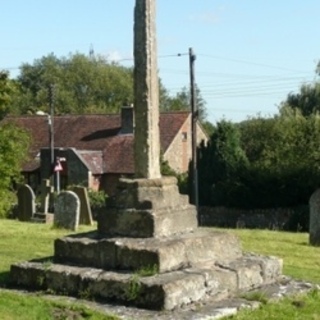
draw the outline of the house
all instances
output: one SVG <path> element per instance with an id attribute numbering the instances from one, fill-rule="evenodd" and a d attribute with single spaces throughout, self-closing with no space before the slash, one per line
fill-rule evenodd
<path id="1" fill-rule="evenodd" d="M 84 115 L 69 115 L 55 116 L 53 120 L 54 134 L 53 143 L 54 149 L 50 148 L 50 128 L 48 124 L 48 115 L 42 116 L 37 115 L 13 117 L 9 116 L 3 120 L 7 122 L 10 121 L 30 132 L 32 140 L 29 152 L 29 158 L 23 166 L 22 172 L 25 177 L 25 181 L 35 189 L 39 186 L 41 179 L 49 178 L 52 171 L 51 158 L 60 159 L 62 170 L 59 174 L 60 186 L 81 184 L 96 190 L 104 190 L 110 195 L 114 189 L 119 177 L 133 177 L 134 173 L 133 144 L 134 116 L 133 107 L 123 107 L 120 114 Z M 171 168 L 178 173 L 182 173 L 188 171 L 188 164 L 192 154 L 191 135 L 191 112 L 172 112 L 160 113 L 159 125 L 160 131 L 160 141 L 163 159 L 167 161 Z M 197 125 L 197 142 L 208 141 L 207 136 L 202 127 Z"/>

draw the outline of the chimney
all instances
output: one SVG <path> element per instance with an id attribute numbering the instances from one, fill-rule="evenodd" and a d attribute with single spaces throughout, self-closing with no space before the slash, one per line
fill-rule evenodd
<path id="1" fill-rule="evenodd" d="M 120 133 L 123 134 L 133 134 L 135 122 L 134 119 L 134 110 L 133 105 L 128 105 L 130 106 L 123 106 L 121 109 L 121 129 Z"/>

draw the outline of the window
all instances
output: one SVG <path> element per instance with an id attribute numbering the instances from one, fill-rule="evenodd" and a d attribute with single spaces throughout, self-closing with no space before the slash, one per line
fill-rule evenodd
<path id="1" fill-rule="evenodd" d="M 182 132 L 182 141 L 187 141 L 187 132 Z"/>

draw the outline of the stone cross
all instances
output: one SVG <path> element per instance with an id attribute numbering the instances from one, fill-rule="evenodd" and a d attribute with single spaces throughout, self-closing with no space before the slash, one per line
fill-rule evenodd
<path id="1" fill-rule="evenodd" d="M 156 23 L 156 0 L 136 0 L 134 15 L 134 89 L 135 127 L 134 147 L 135 167 L 136 178 L 140 178 L 153 179 L 161 177 L 160 168 L 160 148 L 159 125 L 159 90 L 157 60 Z"/>

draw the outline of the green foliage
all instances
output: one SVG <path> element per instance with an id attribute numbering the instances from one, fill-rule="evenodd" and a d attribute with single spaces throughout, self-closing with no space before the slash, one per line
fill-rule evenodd
<path id="1" fill-rule="evenodd" d="M 199 185 L 199 201 L 201 205 L 219 205 L 228 201 L 228 197 L 232 192 L 232 187 L 236 186 L 239 183 L 238 174 L 249 164 L 245 154 L 240 145 L 240 136 L 238 128 L 230 122 L 224 120 L 218 123 L 207 145 L 203 143 L 198 150 L 198 178 L 200 182 Z"/>
<path id="2" fill-rule="evenodd" d="M 22 163 L 27 160 L 27 153 L 30 140 L 29 135 L 21 129 L 9 123 L 7 123 L 0 126 L 0 196 L 2 200 L 0 207 L 0 217 L 4 217 L 8 215 L 8 211 L 13 204 L 14 194 L 13 196 L 11 187 L 13 182 L 19 182 L 21 178 L 20 172 Z"/>
<path id="3" fill-rule="evenodd" d="M 176 176 L 177 174 L 170 166 L 168 162 L 169 161 L 164 160 L 162 155 L 160 155 L 160 167 L 161 175 L 166 176 Z"/>
<path id="4" fill-rule="evenodd" d="M 48 86 L 53 83 L 55 88 L 54 97 L 56 114 L 77 114 L 100 113 L 118 113 L 121 107 L 126 103 L 133 102 L 133 68 L 124 67 L 118 64 L 109 62 L 102 56 L 93 57 L 88 57 L 82 54 L 77 53 L 64 57 L 58 58 L 54 54 L 50 54 L 39 59 L 34 60 L 33 64 L 25 63 L 20 68 L 20 75 L 15 83 L 16 93 L 11 96 L 12 100 L 9 106 L 11 114 L 23 114 L 34 113 L 40 110 L 47 112 L 48 98 Z M 190 92 L 185 86 L 172 97 L 169 92 L 163 85 L 160 78 L 160 108 L 162 111 L 181 110 L 190 110 Z M 205 102 L 201 95 L 199 87 L 196 91 L 196 99 L 199 110 L 199 118 L 202 122 L 206 117 Z M 1 78 L 0 76 L 0 103 L 1 101 Z"/>
<path id="5" fill-rule="evenodd" d="M 214 133 L 215 127 L 212 123 L 208 121 L 204 121 L 203 123 L 202 121 L 202 126 L 208 137 L 209 137 Z"/>
<path id="6" fill-rule="evenodd" d="M 183 194 L 189 194 L 189 188 L 188 173 L 183 173 L 179 174 L 173 170 L 170 166 L 168 162 L 163 159 L 163 155 L 161 153 L 160 158 L 160 165 L 161 175 L 164 176 L 172 176 L 177 178 L 178 188 L 179 188 L 179 192 Z"/>
<path id="7" fill-rule="evenodd" d="M 125 293 L 128 301 L 133 301 L 137 299 L 141 293 L 142 285 L 140 279 L 143 277 L 149 277 L 157 274 L 158 272 L 158 265 L 154 264 L 155 265 L 151 265 L 143 267 L 142 267 L 135 271 L 133 275 L 131 276 L 129 284 Z"/>
<path id="8" fill-rule="evenodd" d="M 155 265 L 149 265 L 141 268 L 135 271 L 135 274 L 141 277 L 149 277 L 155 275 L 159 272 L 159 269 L 157 264 L 153 264 Z"/>
<path id="9" fill-rule="evenodd" d="M 306 118 L 299 111 L 285 108 L 280 116 L 266 119 L 259 117 L 253 118 L 236 125 L 223 122 L 218 124 L 207 146 L 202 145 L 199 151 L 199 178 L 200 204 L 211 205 L 221 205 L 248 209 L 259 208 L 292 207 L 308 204 L 310 196 L 320 184 L 320 118 L 319 114 L 313 114 Z M 306 226 L 306 220 L 302 215 L 294 225 L 297 231 L 297 224 Z"/>
<path id="10" fill-rule="evenodd" d="M 9 79 L 9 75 L 7 72 L 3 71 L 0 70 L 0 121 L 10 110 L 9 106 L 11 101 L 12 96 L 16 93 L 16 87 L 14 81 Z"/>
<path id="11" fill-rule="evenodd" d="M 305 116 L 309 116 L 316 112 L 320 112 L 320 82 L 316 82 L 311 84 L 303 84 L 300 89 L 300 93 L 289 93 L 287 97 L 286 101 L 282 102 L 280 109 L 281 113 L 285 108 L 297 109 Z"/>
<path id="12" fill-rule="evenodd" d="M 182 110 L 191 111 L 191 103 L 190 90 L 186 87 L 184 87 L 172 97 L 168 93 L 166 89 L 160 86 L 160 109 L 164 111 L 175 110 Z M 195 94 L 196 104 L 198 111 L 198 117 L 201 122 L 205 122 L 206 118 L 207 118 L 206 103 L 201 94 L 200 88 L 196 87 Z"/>
<path id="13" fill-rule="evenodd" d="M 91 210 L 94 218 L 95 220 L 100 213 L 104 213 L 106 209 L 106 202 L 108 197 L 107 195 L 103 190 L 99 191 L 96 191 L 89 188 L 88 193 L 90 204 Z"/>
<path id="14" fill-rule="evenodd" d="M 0 190 L 0 200 L 1 198 L 0 205 L 0 219 L 7 218 L 9 217 L 12 212 L 14 204 L 17 203 L 17 199 L 15 194 L 14 192 L 9 190 L 3 189 L 4 190 Z"/>
<path id="15" fill-rule="evenodd" d="M 319 78 L 312 83 L 308 84 L 302 84 L 298 93 L 290 92 L 287 97 L 286 100 L 281 103 L 280 108 L 280 114 L 286 113 L 288 109 L 294 110 L 298 110 L 303 116 L 307 117 L 320 111 L 320 84 Z M 317 66 L 316 71 L 318 77 L 320 74 L 320 61 Z"/>
<path id="16" fill-rule="evenodd" d="M 96 208 L 98 208 L 105 207 L 107 196 L 107 195 L 103 190 L 97 191 L 90 189 L 89 188 L 88 193 L 89 199 L 91 207 Z"/>
<path id="17" fill-rule="evenodd" d="M 126 291 L 126 297 L 128 301 L 132 301 L 136 300 L 139 296 L 141 292 L 141 287 L 140 276 L 137 274 L 135 274 L 131 277 L 129 285 Z"/>
<path id="18" fill-rule="evenodd" d="M 116 64 L 110 63 L 102 57 L 90 58 L 82 54 L 74 54 L 67 57 L 57 58 L 55 55 L 51 54 L 40 59 L 35 60 L 33 64 L 23 64 L 21 67 L 21 73 L 17 81 L 20 88 L 20 94 L 16 96 L 12 104 L 12 109 L 19 113 L 24 114 L 29 112 L 33 113 L 38 110 L 46 111 L 48 102 L 48 86 L 53 83 L 55 87 L 54 95 L 56 114 L 61 114 L 76 113 L 80 114 L 87 113 L 109 113 L 118 112 L 124 101 L 133 101 L 133 89 L 132 68 L 126 68 Z"/>
<path id="19" fill-rule="evenodd" d="M 320 131 L 320 118 L 317 114 L 311 115 L 307 118 L 303 117 L 300 112 L 290 110 L 286 110 L 281 116 L 270 119 L 262 119 L 260 118 L 252 119 L 241 125 L 242 143 L 250 162 L 250 166 L 248 172 L 243 172 L 243 180 L 247 187 L 247 196 L 251 206 L 262 207 L 293 206 L 307 204 L 312 192 L 319 186 L 320 170 L 320 151 L 319 147 Z"/>
<path id="20" fill-rule="evenodd" d="M 177 174 L 178 185 L 179 191 L 181 194 L 190 194 L 190 186 L 188 173 Z"/>

